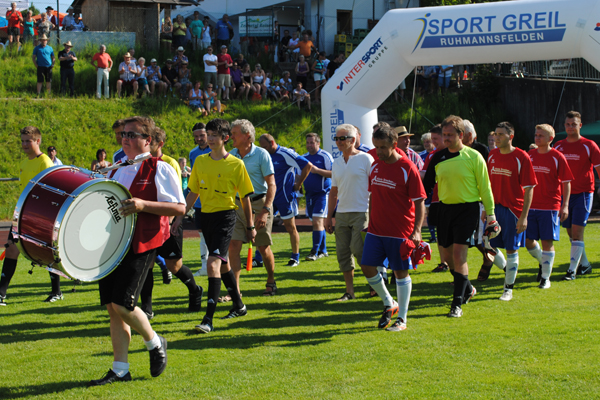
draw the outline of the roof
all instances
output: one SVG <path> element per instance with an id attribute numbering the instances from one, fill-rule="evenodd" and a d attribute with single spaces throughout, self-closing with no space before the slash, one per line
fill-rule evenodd
<path id="1" fill-rule="evenodd" d="M 194 5 L 198 5 L 200 1 L 204 0 L 108 0 L 109 2 L 113 2 L 117 1 L 123 3 L 129 2 L 134 3 L 146 3 L 165 4 L 187 6 Z M 71 6 L 75 9 L 81 9 L 82 4 L 87 0 L 74 0 Z"/>

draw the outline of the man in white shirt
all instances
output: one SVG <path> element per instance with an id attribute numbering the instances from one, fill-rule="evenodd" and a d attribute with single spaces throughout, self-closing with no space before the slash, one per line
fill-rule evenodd
<path id="1" fill-rule="evenodd" d="M 124 54 L 124 60 L 119 66 L 119 70 L 120 78 L 117 82 L 117 93 L 120 98 L 122 88 L 130 87 L 133 89 L 133 93 L 136 94 L 138 90 L 138 83 L 136 77 L 138 71 L 134 60 L 132 62 L 132 58 L 129 52 Z"/>
<path id="2" fill-rule="evenodd" d="M 55 147 L 53 146 L 49 146 L 47 150 L 48 155 L 50 159 L 51 159 L 55 166 L 63 165 L 63 163 L 56 157 L 57 151 Z"/>
<path id="3" fill-rule="evenodd" d="M 353 145 L 357 139 L 357 129 L 348 123 L 337 126 L 334 139 L 342 155 L 334 161 L 332 169 L 332 187 L 329 195 L 328 212 L 325 224 L 325 230 L 330 234 L 335 233 L 332 219 L 337 204 L 335 231 L 337 257 L 340 269 L 343 273 L 347 292 L 337 301 L 345 301 L 355 299 L 353 283 L 355 264 L 354 257 L 361 261 L 363 250 L 363 238 L 361 231 L 367 229 L 369 200 L 368 184 L 371 166 L 374 160 L 372 156 L 356 149 Z"/>
<path id="4" fill-rule="evenodd" d="M 306 104 L 310 113 L 311 110 L 311 103 L 310 96 L 306 90 L 302 88 L 302 83 L 297 81 L 297 85 L 293 92 L 293 102 L 297 103 L 299 109 L 301 109 L 301 104 Z"/>
<path id="5" fill-rule="evenodd" d="M 204 87 L 207 88 L 209 83 L 212 83 L 215 88 L 217 88 L 217 70 L 218 60 L 217 56 L 213 54 L 213 47 L 209 45 L 207 49 L 207 53 L 203 56 L 205 72 Z"/>

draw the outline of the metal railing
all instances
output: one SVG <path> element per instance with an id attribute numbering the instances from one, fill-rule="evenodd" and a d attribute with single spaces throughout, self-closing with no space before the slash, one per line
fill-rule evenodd
<path id="1" fill-rule="evenodd" d="M 558 79 L 564 79 L 586 81 L 600 81 L 600 72 L 583 58 L 573 58 L 575 59 L 547 60 L 540 61 L 518 62 L 496 64 L 496 72 L 502 76 L 513 76 L 525 78 Z"/>

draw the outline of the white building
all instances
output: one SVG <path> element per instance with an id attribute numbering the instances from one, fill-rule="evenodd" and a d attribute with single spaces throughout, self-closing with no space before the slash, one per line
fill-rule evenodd
<path id="1" fill-rule="evenodd" d="M 320 50 L 324 50 L 329 54 L 333 52 L 335 35 L 346 33 L 352 36 L 355 29 L 368 29 L 370 20 L 379 20 L 389 9 L 419 7 L 420 0 L 289 0 L 285 1 L 277 0 L 254 0 L 250 2 L 246 0 L 204 0 L 197 6 L 179 8 L 171 12 L 172 17 L 180 13 L 186 18 L 197 10 L 203 15 L 209 16 L 214 23 L 222 18 L 223 14 L 228 14 L 235 31 L 235 36 L 232 41 L 232 48 L 239 48 L 240 36 L 245 36 L 245 32 L 240 32 L 240 24 L 245 21 L 246 16 L 254 16 L 269 17 L 268 24 L 273 20 L 278 22 L 281 38 L 285 29 L 297 29 L 303 22 L 303 28 L 313 30 L 313 35 L 317 40 L 317 46 Z"/>

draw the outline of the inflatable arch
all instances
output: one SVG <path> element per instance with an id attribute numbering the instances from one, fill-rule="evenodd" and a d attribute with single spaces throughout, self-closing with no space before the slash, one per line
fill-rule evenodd
<path id="1" fill-rule="evenodd" d="M 600 70 L 600 0 L 520 0 L 484 4 L 392 10 L 386 13 L 375 27 L 337 71 L 322 90 L 322 106 L 323 148 L 333 154 L 334 158 L 339 157 L 340 153 L 332 138 L 338 125 L 348 123 L 358 126 L 362 133 L 362 142 L 371 145 L 372 126 L 377 123 L 377 108 L 416 66 L 427 65 L 471 64 L 583 57 L 596 68 Z"/>

